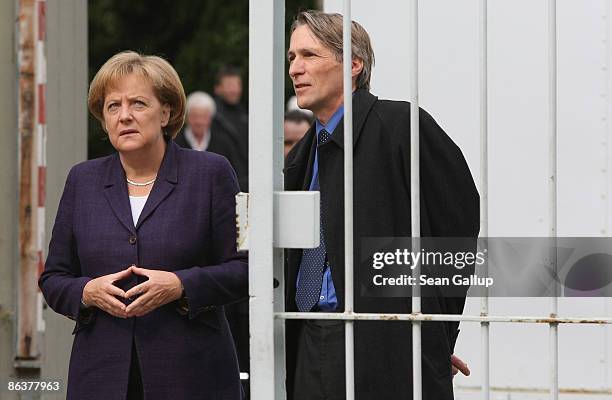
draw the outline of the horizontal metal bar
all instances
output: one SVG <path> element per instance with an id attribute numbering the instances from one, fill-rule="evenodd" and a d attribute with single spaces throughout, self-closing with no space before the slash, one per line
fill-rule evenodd
<path id="1" fill-rule="evenodd" d="M 525 393 L 542 394 L 549 393 L 550 389 L 549 388 L 525 387 L 509 387 L 491 386 L 491 391 L 500 392 Z M 566 394 L 575 394 L 598 395 L 607 395 L 612 394 L 612 389 L 599 389 L 577 388 L 559 388 L 559 393 Z M 455 385 L 454 389 L 456 393 L 458 390 L 473 391 L 481 391 L 481 386 L 467 386 Z"/>
<path id="2" fill-rule="evenodd" d="M 17 358 L 19 359 L 15 359 L 13 364 L 14 368 L 19 369 L 41 369 L 42 365 L 42 361 L 38 359 L 23 359 Z"/>
<path id="3" fill-rule="evenodd" d="M 612 324 L 612 318 L 571 318 L 528 316 L 495 316 L 491 315 L 483 316 L 478 316 L 447 314 L 401 314 L 383 313 L 379 314 L 375 313 L 325 313 L 321 312 L 313 313 L 289 312 L 275 313 L 275 318 L 282 319 L 300 319 L 323 320 L 359 320 L 382 321 L 453 321 L 476 322 L 491 322 L 524 323 L 561 324 Z"/>

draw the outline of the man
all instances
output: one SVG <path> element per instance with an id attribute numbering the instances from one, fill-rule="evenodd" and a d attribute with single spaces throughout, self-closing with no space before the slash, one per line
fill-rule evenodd
<path id="1" fill-rule="evenodd" d="M 217 73 L 215 82 L 214 93 L 216 98 L 217 112 L 217 118 L 223 121 L 227 128 L 228 133 L 232 135 L 239 144 L 239 153 L 241 158 L 240 162 L 248 168 L 248 115 L 241 103 L 241 99 L 243 86 L 240 71 L 234 67 L 230 66 L 224 66 Z M 248 177 L 246 168 L 243 174 L 238 174 L 239 184 L 242 191 L 248 192 Z"/>
<path id="2" fill-rule="evenodd" d="M 285 172 L 285 190 L 321 190 L 321 245 L 318 249 L 288 250 L 286 254 L 287 309 L 291 311 L 316 312 L 341 312 L 344 307 L 344 293 L 343 128 L 342 15 L 305 10 L 298 15 L 293 25 L 288 53 L 289 71 L 300 107 L 311 110 L 316 118 L 315 123 L 287 157 Z M 354 216 L 354 259 L 359 260 L 357 251 L 362 238 L 410 236 L 410 105 L 404 102 L 383 101 L 369 93 L 370 78 L 374 57 L 368 34 L 359 24 L 352 22 L 353 57 L 351 67 L 353 92 Z M 479 197 L 466 163 L 459 149 L 427 113 L 420 111 L 421 231 L 422 236 L 477 237 L 479 228 Z M 287 383 L 289 396 L 296 400 L 345 399 L 344 326 L 343 322 L 307 320 L 287 323 Z M 411 324 L 406 322 L 360 321 L 355 323 L 355 391 L 357 400 L 412 399 L 412 343 Z M 422 327 L 422 350 L 423 398 L 429 400 L 453 399 L 451 358 L 458 331 L 458 322 L 423 322 Z M 411 313 L 411 298 L 361 296 L 359 288 L 363 278 L 371 271 L 354 270 L 355 312 Z M 438 297 L 422 297 L 423 313 L 461 314 L 466 299 Z M 453 358 L 457 365 L 467 373 L 466 366 Z"/>
<path id="3" fill-rule="evenodd" d="M 301 139 L 309 128 L 313 121 L 312 116 L 300 110 L 291 110 L 286 113 L 284 119 L 284 155 L 286 157 L 295 144 Z"/>
<path id="4" fill-rule="evenodd" d="M 241 146 L 233 127 L 221 116 L 217 114 L 217 108 L 214 100 L 208 93 L 197 91 L 192 93 L 187 97 L 186 110 L 186 128 L 174 139 L 177 144 L 183 147 L 201 151 L 207 150 L 224 156 L 229 160 L 237 175 L 242 190 L 246 178 L 248 166 L 245 160 Z"/>

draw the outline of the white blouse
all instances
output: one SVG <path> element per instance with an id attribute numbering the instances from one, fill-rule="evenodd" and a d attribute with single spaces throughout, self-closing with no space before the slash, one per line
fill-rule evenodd
<path id="1" fill-rule="evenodd" d="M 143 209 L 148 197 L 148 195 L 144 196 L 129 196 L 132 216 L 134 225 L 135 227 L 136 225 L 139 217 Z"/>

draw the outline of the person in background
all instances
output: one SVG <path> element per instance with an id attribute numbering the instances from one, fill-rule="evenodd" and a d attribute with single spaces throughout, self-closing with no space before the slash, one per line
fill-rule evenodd
<path id="1" fill-rule="evenodd" d="M 175 142 L 183 147 L 201 151 L 207 150 L 211 142 L 211 126 L 213 117 L 216 112 L 216 106 L 214 101 L 211 96 L 204 92 L 197 91 L 190 94 L 187 98 L 186 109 L 187 107 L 186 122 L 186 126 L 182 132 L 177 135 Z"/>
<path id="2" fill-rule="evenodd" d="M 232 128 L 222 119 L 216 117 L 216 106 L 215 102 L 211 96 L 205 92 L 199 91 L 191 93 L 187 98 L 186 109 L 186 125 L 182 132 L 177 135 L 174 141 L 182 147 L 200 151 L 208 151 L 219 154 L 227 158 L 235 171 L 243 171 L 246 167 L 242 164 L 244 161 L 240 151 L 240 145 L 237 138 L 231 132 Z"/>
<path id="3" fill-rule="evenodd" d="M 187 126 L 175 139 L 176 143 L 183 147 L 201 151 L 205 150 L 219 154 L 227 158 L 236 171 L 243 171 L 246 167 L 241 163 L 246 162 L 241 155 L 237 137 L 233 133 L 233 129 L 226 120 L 216 115 L 216 104 L 212 97 L 205 92 L 197 91 L 192 93 L 187 97 L 186 108 L 186 116 Z M 226 306 L 226 313 L 236 348 L 241 372 L 249 372 L 249 357 L 248 302 L 241 302 Z M 245 391 L 248 392 L 248 388 L 245 384 Z"/>
<path id="4" fill-rule="evenodd" d="M 313 111 L 316 121 L 287 157 L 284 170 L 285 190 L 320 190 L 321 245 L 314 249 L 286 249 L 286 311 L 312 312 L 342 312 L 345 306 L 344 245 L 344 111 L 342 47 L 343 16 L 316 11 L 304 11 L 299 13 L 292 26 L 288 53 L 289 73 L 297 96 L 298 106 Z M 370 92 L 370 79 L 374 61 L 369 35 L 359 23 L 352 22 L 352 81 L 354 174 L 353 185 L 354 260 L 360 260 L 359 245 L 367 237 L 411 237 L 410 148 L 410 105 L 405 102 L 380 100 Z M 460 150 L 430 115 L 422 109 L 420 113 L 420 214 L 421 236 L 462 237 L 474 242 L 479 233 L 479 196 L 467 164 Z M 290 400 L 337 400 L 345 398 L 345 325 L 343 321 L 307 319 L 286 322 L 287 386 Z M 354 325 L 355 400 L 370 400 L 412 398 L 412 331 L 410 322 L 356 321 Z M 424 400 L 451 400 L 453 396 L 453 367 L 468 370 L 452 356 L 459 331 L 457 322 L 422 322 L 422 384 Z M 394 313 L 411 314 L 411 297 L 369 297 L 359 290 L 372 271 L 357 264 L 354 270 L 354 308 L 355 312 Z M 444 297 L 436 295 L 422 298 L 423 313 L 462 314 L 466 297 Z"/>
<path id="5" fill-rule="evenodd" d="M 217 73 L 215 81 L 214 90 L 217 108 L 217 113 L 215 117 L 215 123 L 223 127 L 226 134 L 233 137 L 236 144 L 234 159 L 239 166 L 236 170 L 241 191 L 248 192 L 248 114 L 241 102 L 243 90 L 243 84 L 240 70 L 232 66 L 223 66 Z M 249 361 L 249 317 L 248 302 L 239 302 L 227 308 L 228 319 L 235 340 L 241 371 L 250 372 Z M 248 386 L 245 381 L 245 388 L 248 394 Z"/>
<path id="6" fill-rule="evenodd" d="M 248 113 L 241 103 L 243 88 L 242 78 L 240 72 L 237 68 L 230 66 L 224 66 L 218 72 L 215 79 L 214 92 L 217 109 L 217 113 L 215 117 L 221 125 L 223 125 L 227 134 L 232 135 L 238 144 L 237 153 L 240 159 L 239 162 L 243 167 L 236 170 L 238 176 L 240 187 L 243 192 L 248 192 Z"/>
<path id="7" fill-rule="evenodd" d="M 301 139 L 308 130 L 313 122 L 313 118 L 311 113 L 309 114 L 299 110 L 291 110 L 286 113 L 284 119 L 284 156 L 286 157 L 295 144 Z"/>
<path id="8" fill-rule="evenodd" d="M 291 97 L 290 97 L 286 104 L 286 112 L 297 110 L 302 112 L 308 115 L 312 118 L 314 118 L 313 115 L 312 111 L 305 109 L 299 107 L 297 101 L 297 96 L 293 96 Z"/>

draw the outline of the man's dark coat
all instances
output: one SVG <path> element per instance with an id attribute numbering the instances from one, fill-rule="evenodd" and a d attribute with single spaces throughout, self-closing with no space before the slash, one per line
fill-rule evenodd
<path id="1" fill-rule="evenodd" d="M 410 174 L 410 104 L 405 102 L 379 100 L 366 90 L 357 90 L 353 97 L 354 165 L 354 259 L 358 260 L 358 247 L 363 237 L 411 236 Z M 460 150 L 438 125 L 430 115 L 420 110 L 421 236 L 477 237 L 479 229 L 479 197 L 468 167 Z M 355 366 L 357 399 L 388 400 L 412 398 L 412 345 L 411 324 L 403 322 L 376 322 L 364 321 L 355 323 Z M 319 147 L 318 158 L 322 213 L 326 216 L 324 220 L 325 242 L 340 309 L 344 309 L 344 273 L 343 124 L 342 120 L 333 133 L 329 142 Z M 431 322 L 422 324 L 423 400 L 445 400 L 453 398 L 452 377 L 450 359 L 458 332 L 458 323 Z M 286 158 L 285 190 L 308 190 L 311 179 L 316 139 L 314 125 Z M 382 312 L 411 313 L 411 298 L 362 297 L 359 292 L 361 275 L 371 273 L 355 268 L 354 279 L 356 312 Z M 466 298 L 423 297 L 421 306 L 424 313 L 461 314 Z M 295 285 L 302 250 L 288 250 L 286 254 L 287 310 L 296 312 Z M 293 390 L 296 342 L 301 322 L 287 322 L 287 383 L 290 396 Z"/>

